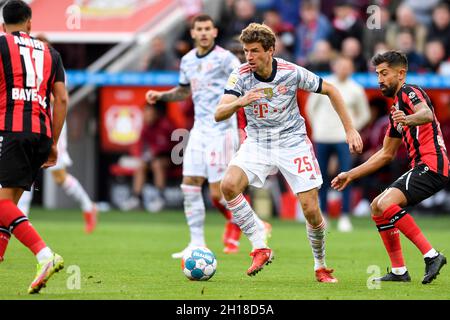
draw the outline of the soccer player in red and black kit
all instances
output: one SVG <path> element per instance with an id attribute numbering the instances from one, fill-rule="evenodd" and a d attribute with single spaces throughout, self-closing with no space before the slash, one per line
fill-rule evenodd
<path id="1" fill-rule="evenodd" d="M 440 270 L 446 263 L 446 258 L 434 249 L 412 217 L 404 208 L 408 206 L 413 206 L 442 189 L 449 182 L 449 162 L 439 123 L 435 116 L 433 107 L 428 96 L 420 87 L 405 83 L 408 66 L 407 57 L 402 53 L 394 51 L 390 51 L 373 57 L 372 62 L 375 67 L 380 88 L 383 95 L 395 99 L 390 114 L 390 121 L 383 144 L 382 148 L 364 163 L 347 172 L 343 172 L 333 179 L 332 187 L 340 192 L 351 182 L 376 171 L 393 160 L 403 139 L 406 146 L 411 169 L 400 177 L 371 202 L 372 215 L 391 261 L 392 270 L 382 277 L 374 280 L 383 281 L 398 281 L 409 282 L 411 279 L 405 265 L 400 243 L 399 230 L 415 244 L 424 256 L 425 264 L 425 274 L 421 283 L 426 284 L 432 282 L 437 276 Z"/>
<path id="2" fill-rule="evenodd" d="M 32 10 L 25 2 L 18 0 L 11 0 L 3 7 L 3 28 L 5 34 L 0 35 L 0 261 L 2 261 L 11 235 L 12 234 L 35 254 L 38 261 L 36 276 L 28 289 L 28 293 L 38 293 L 52 275 L 63 268 L 63 259 L 49 248 L 25 216 L 16 206 L 24 190 L 29 191 L 41 167 L 46 168 L 55 165 L 57 157 L 57 143 L 66 114 L 67 104 L 64 69 L 59 53 L 44 43 L 30 36 Z M 54 97 L 53 116 L 49 105 L 51 93 Z"/>

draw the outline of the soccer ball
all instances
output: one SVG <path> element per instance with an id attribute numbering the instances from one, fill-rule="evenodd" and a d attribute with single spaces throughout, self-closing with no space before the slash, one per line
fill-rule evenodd
<path id="1" fill-rule="evenodd" d="M 194 247 L 185 253 L 182 259 L 182 268 L 183 272 L 188 279 L 193 280 L 197 280 L 204 281 L 208 280 L 215 274 L 217 266 L 217 259 L 212 251 L 205 247 Z"/>

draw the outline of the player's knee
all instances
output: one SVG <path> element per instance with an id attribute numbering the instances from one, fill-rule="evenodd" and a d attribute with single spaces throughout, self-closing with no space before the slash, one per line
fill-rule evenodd
<path id="1" fill-rule="evenodd" d="M 372 214 L 374 216 L 380 216 L 383 212 L 380 207 L 380 200 L 379 198 L 375 198 L 371 203 L 370 205 Z"/>
<path id="2" fill-rule="evenodd" d="M 311 199 L 309 200 L 304 200 L 301 204 L 303 212 L 305 216 L 306 219 L 311 218 L 311 219 L 317 215 L 320 214 L 319 204 L 317 200 Z"/>
<path id="3" fill-rule="evenodd" d="M 65 172 L 59 171 L 53 171 L 52 174 L 54 182 L 58 185 L 62 185 L 64 182 L 66 178 L 66 176 Z"/>
<path id="4" fill-rule="evenodd" d="M 221 190 L 226 200 L 228 200 L 228 201 L 233 199 L 239 194 L 238 185 L 237 181 L 232 180 L 234 179 L 229 179 L 225 178 L 221 183 Z"/>

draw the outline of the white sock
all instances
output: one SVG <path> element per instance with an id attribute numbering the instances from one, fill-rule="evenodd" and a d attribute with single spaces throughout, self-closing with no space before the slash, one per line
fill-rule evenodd
<path id="1" fill-rule="evenodd" d="M 24 191 L 17 205 L 20 211 L 23 213 L 28 217 L 33 196 L 33 192 L 34 188 L 31 188 L 31 191 Z"/>
<path id="2" fill-rule="evenodd" d="M 189 246 L 205 246 L 204 228 L 205 216 L 205 205 L 203 200 L 202 191 L 201 187 L 197 186 L 187 185 L 182 184 L 181 187 L 184 197 L 184 209 L 187 222 L 190 230 L 190 234 L 191 240 Z"/>
<path id="3" fill-rule="evenodd" d="M 407 269 L 404 265 L 403 267 L 398 267 L 394 268 L 393 267 L 391 271 L 396 275 L 402 275 L 406 273 Z"/>
<path id="4" fill-rule="evenodd" d="M 39 263 L 43 261 L 47 260 L 53 257 L 53 253 L 49 247 L 46 247 L 42 249 L 36 254 L 36 257 Z"/>
<path id="5" fill-rule="evenodd" d="M 254 249 L 268 248 L 264 240 L 265 239 L 264 232 L 264 225 L 260 219 L 257 216 L 243 195 L 239 194 L 236 198 L 226 203 L 230 211 L 232 211 L 235 222 L 240 228 L 250 241 Z M 258 220 L 261 221 L 263 226 L 261 230 Z"/>
<path id="6" fill-rule="evenodd" d="M 84 212 L 91 212 L 93 209 L 93 203 L 89 197 L 84 189 L 76 178 L 69 174 L 67 174 L 66 178 L 63 183 L 62 187 L 66 194 L 76 201 L 80 204 L 81 208 Z"/>
<path id="7" fill-rule="evenodd" d="M 314 259 L 314 270 L 321 268 L 326 267 L 325 256 L 325 236 L 326 224 L 324 219 L 321 224 L 315 228 L 311 226 L 308 222 L 306 223 L 307 235 L 311 246 Z"/>
<path id="8" fill-rule="evenodd" d="M 437 256 L 438 254 L 438 252 L 433 248 L 431 249 L 426 253 L 424 254 L 424 258 L 433 258 Z"/>

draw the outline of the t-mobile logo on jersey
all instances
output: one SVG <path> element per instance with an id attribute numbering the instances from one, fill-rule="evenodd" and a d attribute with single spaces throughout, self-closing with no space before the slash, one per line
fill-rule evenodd
<path id="1" fill-rule="evenodd" d="M 268 105 L 267 103 L 263 103 L 261 104 L 257 104 L 253 105 L 253 113 L 258 116 L 256 117 L 260 119 L 262 118 L 266 118 L 266 116 L 268 112 Z"/>

